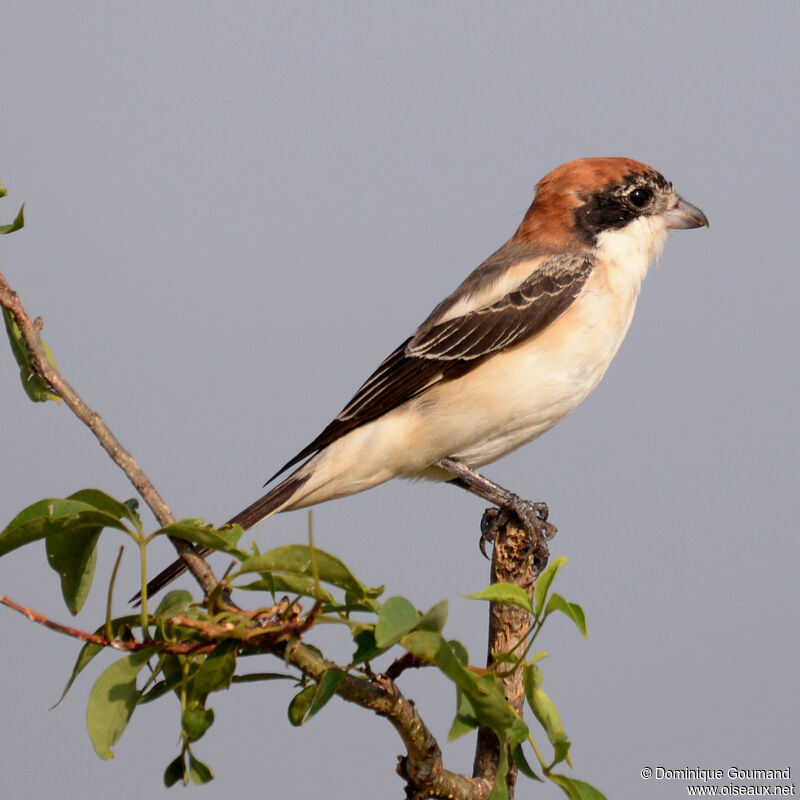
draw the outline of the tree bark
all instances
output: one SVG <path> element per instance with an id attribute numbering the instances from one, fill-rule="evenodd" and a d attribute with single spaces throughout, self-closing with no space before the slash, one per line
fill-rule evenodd
<path id="1" fill-rule="evenodd" d="M 491 583 L 504 582 L 521 586 L 532 598 L 534 571 L 530 539 L 513 514 L 506 514 L 508 520 L 496 526 L 491 567 Z M 499 655 L 509 651 L 527 634 L 532 616 L 523 609 L 503 603 L 491 603 L 489 611 L 489 628 L 487 666 L 491 666 Z M 476 750 L 473 768 L 473 778 L 493 781 L 497 771 L 499 752 L 499 743 L 494 731 L 482 726 L 478 731 Z M 517 713 L 521 715 L 525 698 L 520 668 L 504 680 L 506 698 Z M 509 798 L 513 800 L 517 774 L 517 769 L 509 754 L 509 770 L 507 778 Z M 489 509 L 484 515 L 482 527 L 493 524 L 498 514 L 497 509 Z"/>

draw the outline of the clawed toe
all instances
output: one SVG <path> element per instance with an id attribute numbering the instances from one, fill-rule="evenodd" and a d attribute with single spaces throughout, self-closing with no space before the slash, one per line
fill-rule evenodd
<path id="1" fill-rule="evenodd" d="M 511 512 L 515 515 L 528 535 L 529 552 L 533 563 L 534 575 L 538 575 L 545 567 L 549 558 L 549 549 L 547 543 L 556 535 L 557 527 L 547 521 L 549 510 L 546 503 L 533 503 L 512 494 L 508 507 L 487 509 L 481 521 L 481 534 L 479 545 L 482 554 L 487 558 L 486 544 L 494 542 L 499 529 L 508 522 Z"/>
<path id="2" fill-rule="evenodd" d="M 487 559 L 491 558 L 486 551 L 486 543 L 494 544 L 498 530 L 507 523 L 509 516 L 508 510 L 493 507 L 486 509 L 481 520 L 481 536 L 479 542 L 479 548 L 483 556 Z"/>

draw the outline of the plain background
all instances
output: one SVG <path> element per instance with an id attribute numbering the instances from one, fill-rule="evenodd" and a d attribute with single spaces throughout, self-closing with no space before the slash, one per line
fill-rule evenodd
<path id="1" fill-rule="evenodd" d="M 548 501 L 559 532 L 551 551 L 569 557 L 557 589 L 586 608 L 590 638 L 585 642 L 564 618 L 546 629 L 544 679 L 573 743 L 574 773 L 614 798 L 686 796 L 685 781 L 642 781 L 641 768 L 798 768 L 798 439 L 797 254 L 798 8 L 797 4 L 693 3 L 264 3 L 11 4 L 3 10 L 0 175 L 11 193 L 0 205 L 6 223 L 27 200 L 27 228 L 0 241 L 0 266 L 44 329 L 64 374 L 138 458 L 176 514 L 221 522 L 258 496 L 264 479 L 319 432 L 368 374 L 465 275 L 514 232 L 540 176 L 569 158 L 624 154 L 652 164 L 710 216 L 710 230 L 675 232 L 647 279 L 630 334 L 605 379 L 585 404 L 549 434 L 485 471 L 524 496 Z M 162 770 L 178 751 L 178 708 L 167 701 L 138 709 L 110 764 L 97 760 L 84 729 L 87 690 L 108 659 L 98 659 L 59 708 L 49 712 L 72 666 L 79 644 L 2 610 L 0 794 L 4 798 L 160 798 Z M 399 797 L 403 784 L 393 773 L 400 742 L 386 722 L 337 700 L 301 730 L 285 722 L 292 686 L 283 682 L 240 687 L 213 699 L 218 721 L 196 748 L 218 779 L 192 796 Z M 462 596 L 486 585 L 489 567 L 476 548 L 482 502 L 448 487 L 397 482 L 322 506 L 314 514 L 317 545 L 342 557 L 364 581 L 410 597 L 421 609 L 449 597 L 448 634 L 465 642 L 475 663 L 484 660 L 486 607 Z M 0 487 L 0 525 L 33 500 L 95 486 L 123 499 L 134 491 L 65 407 L 26 401 L 8 348 L 0 347 L 3 469 Z M 70 620 L 39 544 L 0 560 L 0 592 L 66 623 Z M 451 686 L 426 673 L 404 676 L 402 684 L 443 744 L 448 768 L 470 771 L 474 739 L 444 743 L 455 704 Z M 274 518 L 254 531 L 262 547 L 306 540 L 306 514 Z M 92 630 L 102 621 L 105 589 L 98 583 L 76 625 Z M 137 584 L 135 558 L 128 547 L 114 611 Z M 107 576 L 120 539 L 104 537 L 98 574 Z M 524 782 L 520 797 L 559 798 L 557 788 Z M 173 558 L 165 543 L 149 553 L 154 570 Z"/>

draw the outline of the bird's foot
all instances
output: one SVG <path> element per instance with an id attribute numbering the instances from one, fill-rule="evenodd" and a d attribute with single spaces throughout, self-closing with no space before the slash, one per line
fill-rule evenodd
<path id="1" fill-rule="evenodd" d="M 487 508 L 481 521 L 481 536 L 478 544 L 482 553 L 487 559 L 486 546 L 487 542 L 493 543 L 500 528 L 507 524 L 511 514 L 515 515 L 528 536 L 529 551 L 533 561 L 534 575 L 538 574 L 546 565 L 549 557 L 548 542 L 556 535 L 557 527 L 547 521 L 549 513 L 548 504 L 527 501 L 514 494 L 510 494 L 508 504 L 500 508 Z"/>

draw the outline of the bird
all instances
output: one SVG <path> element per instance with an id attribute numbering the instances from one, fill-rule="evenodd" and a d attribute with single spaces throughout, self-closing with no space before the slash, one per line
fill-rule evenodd
<path id="1" fill-rule="evenodd" d="M 532 527 L 546 526 L 546 505 L 526 502 L 474 471 L 540 436 L 577 407 L 599 383 L 629 330 L 641 285 L 650 265 L 660 254 L 670 230 L 709 226 L 703 211 L 682 198 L 660 172 L 641 162 L 625 157 L 592 157 L 572 160 L 547 173 L 537 184 L 533 200 L 514 234 L 432 310 L 411 336 L 389 354 L 321 433 L 280 468 L 264 485 L 293 470 L 263 496 L 228 521 L 248 529 L 272 515 L 360 492 L 396 477 L 450 481 L 515 512 Z M 148 595 L 160 589 L 188 568 L 181 558 L 148 583 Z"/>

